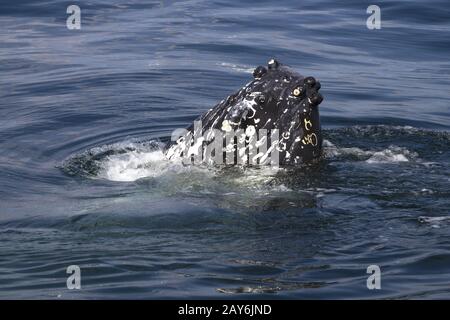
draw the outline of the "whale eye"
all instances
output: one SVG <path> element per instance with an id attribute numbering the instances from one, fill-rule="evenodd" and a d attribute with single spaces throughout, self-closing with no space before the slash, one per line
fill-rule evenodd
<path id="1" fill-rule="evenodd" d="M 297 97 L 301 95 L 302 91 L 302 87 L 296 87 L 293 91 L 293 95 Z"/>
<path id="2" fill-rule="evenodd" d="M 266 73 L 267 73 L 267 69 L 266 68 L 262 66 L 258 66 L 253 72 L 253 76 L 255 79 L 259 79 L 260 78 Z"/>

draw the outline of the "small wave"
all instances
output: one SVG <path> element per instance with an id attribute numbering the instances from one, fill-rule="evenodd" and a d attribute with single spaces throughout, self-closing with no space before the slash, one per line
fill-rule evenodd
<path id="1" fill-rule="evenodd" d="M 222 62 L 222 63 L 216 65 L 223 67 L 227 68 L 225 69 L 230 69 L 238 72 L 247 73 L 252 73 L 254 70 L 254 68 L 248 66 L 240 65 L 235 64 L 231 63 Z"/>
<path id="2" fill-rule="evenodd" d="M 440 228 L 443 222 L 444 223 L 450 223 L 450 216 L 441 216 L 433 217 L 421 216 L 417 218 L 420 223 L 429 224 L 434 228 Z"/>
<path id="3" fill-rule="evenodd" d="M 392 145 L 385 149 L 380 151 L 374 150 L 362 150 L 361 148 L 353 147 L 348 148 L 344 147 L 338 147 L 328 140 L 324 140 L 324 153 L 326 158 L 335 158 L 343 156 L 350 156 L 366 162 L 371 164 L 376 163 L 386 163 L 407 162 L 417 158 L 418 154 L 403 147 Z"/>
<path id="4" fill-rule="evenodd" d="M 316 282 L 294 283 L 286 283 L 278 281 L 275 285 L 271 286 L 247 286 L 232 288 L 217 288 L 216 291 L 220 293 L 227 294 L 272 294 L 277 293 L 282 291 L 286 291 L 304 289 L 313 289 L 320 288 L 324 287 L 328 285 L 328 283 L 322 282 Z"/>
<path id="5" fill-rule="evenodd" d="M 365 151 L 359 148 L 355 147 L 345 148 L 347 147 L 338 147 L 330 141 L 325 139 L 323 142 L 324 154 L 326 158 L 330 158 L 337 157 L 345 155 L 355 156 L 358 158 L 365 157 L 369 156 L 373 154 L 371 151 Z"/>
<path id="6" fill-rule="evenodd" d="M 379 125 L 358 125 L 342 128 L 335 130 L 345 134 L 351 134 L 362 137 L 364 136 L 377 137 L 389 137 L 396 136 L 404 134 L 408 135 L 412 134 L 425 133 L 432 133 L 432 131 L 425 130 L 415 127 L 407 125 L 403 126 L 395 125 L 385 125 L 381 124 Z"/>
<path id="7" fill-rule="evenodd" d="M 413 159 L 417 158 L 417 153 L 409 151 L 408 149 L 401 147 L 394 146 L 390 146 L 390 147 L 386 149 L 381 151 L 375 152 L 373 154 L 370 158 L 365 161 L 368 163 L 377 163 L 398 162 L 407 162 Z"/>

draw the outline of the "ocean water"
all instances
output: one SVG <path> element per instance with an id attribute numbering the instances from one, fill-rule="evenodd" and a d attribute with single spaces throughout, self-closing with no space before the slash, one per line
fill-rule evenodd
<path id="1" fill-rule="evenodd" d="M 235 1 L 198 0 L 178 1 L 23 1 L 1 0 L 0 13 L 0 299 L 75 299 L 248 298 L 293 299 L 450 298 L 450 6 L 448 1 L 376 1 Z M 250 80 L 253 67 L 266 64 L 271 57 L 321 81 L 325 99 L 320 108 L 325 141 L 325 158 L 319 165 L 290 171 L 267 168 L 231 168 L 227 170 L 199 167 L 186 167 L 166 161 L 160 148 L 174 129 L 185 127 L 202 113 Z M 81 30 L 66 29 L 66 8 L 73 3 L 81 7 Z M 366 28 L 367 8 L 372 3 L 381 7 L 381 30 Z M 367 266 L 376 265 L 381 268 L 381 289 L 367 289 Z M 81 289 L 69 290 L 66 284 L 70 264 L 81 268 Z"/>

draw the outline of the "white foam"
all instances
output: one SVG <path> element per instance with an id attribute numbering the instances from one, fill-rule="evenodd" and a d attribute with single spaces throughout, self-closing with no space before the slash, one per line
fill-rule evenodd
<path id="1" fill-rule="evenodd" d="M 442 224 L 450 221 L 450 216 L 445 216 L 431 217 L 421 216 L 417 218 L 420 223 L 425 223 L 430 224 L 431 227 L 436 228 L 440 228 Z"/>
<path id="2" fill-rule="evenodd" d="M 269 183 L 273 181 L 276 175 L 283 168 L 268 166 L 262 166 L 257 168 L 245 168 L 241 174 L 230 178 L 232 185 L 237 186 L 243 187 L 247 189 L 252 189 L 255 193 L 262 192 L 267 192 Z M 283 185 L 276 185 L 271 188 L 275 191 L 292 191 Z"/>
<path id="3" fill-rule="evenodd" d="M 147 152 L 137 150 L 122 154 L 109 156 L 103 161 L 101 170 L 99 176 L 106 179 L 114 181 L 134 181 L 146 177 L 152 177 L 160 175 L 167 169 L 167 161 L 164 156 L 162 150 L 158 150 Z"/>
<path id="4" fill-rule="evenodd" d="M 389 148 L 378 152 L 374 152 L 370 158 L 365 161 L 368 163 L 377 163 L 408 162 L 410 158 L 414 158 L 416 155 L 405 148 L 396 147 L 391 145 Z"/>
<path id="5" fill-rule="evenodd" d="M 288 187 L 283 184 L 279 184 L 281 185 L 273 186 L 270 190 L 270 191 L 279 192 L 290 192 L 294 191 L 292 189 Z"/>
<path id="6" fill-rule="evenodd" d="M 165 175 L 168 172 L 176 172 L 184 169 L 180 161 L 168 161 L 163 150 L 162 145 L 153 141 L 147 142 L 124 141 L 124 142 L 115 143 L 110 145 L 106 145 L 89 150 L 89 154 L 96 155 L 99 159 L 95 161 L 99 168 L 99 170 L 96 176 L 97 178 L 115 181 L 129 182 L 148 177 L 156 177 Z M 104 153 L 113 153 L 103 157 L 100 156 Z"/>
<path id="7" fill-rule="evenodd" d="M 338 147 L 328 140 L 324 140 L 323 143 L 325 157 L 330 158 L 349 155 L 354 156 L 366 162 L 371 164 L 380 163 L 390 163 L 407 162 L 417 157 L 417 154 L 403 147 L 394 146 L 390 146 L 385 149 L 380 151 L 374 150 L 363 150 L 359 148 L 355 147 L 347 148 L 342 147 Z"/>

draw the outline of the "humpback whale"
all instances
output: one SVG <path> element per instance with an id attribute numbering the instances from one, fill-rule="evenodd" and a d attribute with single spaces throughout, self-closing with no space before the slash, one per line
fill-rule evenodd
<path id="1" fill-rule="evenodd" d="M 182 158 L 184 163 L 204 163 L 227 164 L 256 165 L 294 165 L 313 162 L 321 157 L 322 151 L 322 138 L 318 107 L 323 98 L 319 91 L 321 84 L 312 76 L 305 77 L 272 58 L 266 66 L 258 66 L 253 73 L 253 79 L 239 90 L 222 101 L 204 114 L 189 127 L 172 134 L 172 139 L 166 146 L 165 154 L 168 159 Z"/>

